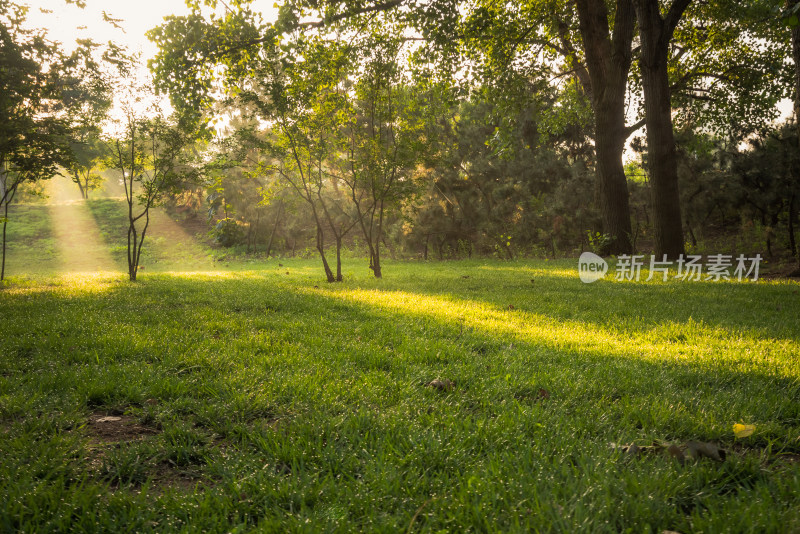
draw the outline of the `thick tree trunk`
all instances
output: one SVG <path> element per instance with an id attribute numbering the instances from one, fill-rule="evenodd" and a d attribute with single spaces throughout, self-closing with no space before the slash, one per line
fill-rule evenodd
<path id="1" fill-rule="evenodd" d="M 630 217 L 629 194 L 622 159 L 626 137 L 624 119 L 624 90 L 617 95 L 605 95 L 609 97 L 595 105 L 596 140 L 595 145 L 597 162 L 596 169 L 600 192 L 600 208 L 603 224 L 603 232 L 611 236 L 612 240 L 601 253 L 606 254 L 627 254 L 632 252 L 631 234 L 632 230 Z"/>
<path id="2" fill-rule="evenodd" d="M 676 0 L 672 4 L 666 20 L 661 17 L 658 0 L 634 0 L 639 24 L 641 47 L 640 69 L 644 94 L 650 180 L 654 222 L 655 254 L 659 258 L 666 254 L 669 259 L 676 259 L 685 252 L 681 213 L 675 143 L 673 131 L 668 71 L 669 43 L 678 20 L 690 0 Z"/>
<path id="3" fill-rule="evenodd" d="M 800 144 L 800 25 L 792 28 L 791 36 L 792 46 L 792 53 L 795 66 L 795 83 L 794 106 L 794 111 L 796 124 L 798 131 L 798 140 Z M 798 268 L 796 272 L 800 276 L 800 247 L 797 247 L 797 256 Z M 800 1 L 796 0 L 787 0 L 787 7 L 797 5 Z M 800 183 L 800 176 L 796 176 L 795 179 Z"/>
<path id="4" fill-rule="evenodd" d="M 605 0 L 576 0 L 579 22 L 586 58 L 586 65 L 591 83 L 592 106 L 594 111 L 595 123 L 596 172 L 599 189 L 599 204 L 603 222 L 603 232 L 612 238 L 601 254 L 623 254 L 632 252 L 629 195 L 622 160 L 625 141 L 628 135 L 625 125 L 625 110 L 624 106 L 627 82 L 631 61 L 631 46 L 633 35 L 635 15 L 631 0 L 616 0 L 613 37 L 609 25 L 609 16 Z"/>

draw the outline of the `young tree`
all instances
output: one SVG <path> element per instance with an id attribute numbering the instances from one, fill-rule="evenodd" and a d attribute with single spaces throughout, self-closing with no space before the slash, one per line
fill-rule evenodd
<path id="1" fill-rule="evenodd" d="M 147 102 L 147 86 L 129 87 L 127 97 L 121 106 L 122 117 L 116 121 L 116 132 L 106 140 L 108 153 L 105 166 L 120 172 L 124 184 L 128 223 L 127 238 L 127 258 L 129 279 L 136 282 L 142 250 L 150 220 L 150 210 L 163 200 L 167 192 L 194 173 L 185 156 L 186 150 L 195 140 L 189 132 L 175 121 L 165 117 L 157 105 Z"/>
<path id="2" fill-rule="evenodd" d="M 344 137 L 343 156 L 340 162 L 342 180 L 347 186 L 356 211 L 356 217 L 369 251 L 369 266 L 376 278 L 382 278 L 381 245 L 385 235 L 385 218 L 389 209 L 396 209 L 413 188 L 413 175 L 420 160 L 424 145 L 422 112 L 398 62 L 401 44 L 396 38 L 375 35 L 370 39 L 372 45 L 364 48 L 365 54 L 361 77 L 354 83 L 350 105 L 346 108 L 349 116 L 343 129 Z"/>
<path id="3" fill-rule="evenodd" d="M 77 185 L 83 199 L 88 200 L 90 192 L 101 187 L 103 178 L 97 171 L 102 162 L 106 148 L 101 138 L 101 133 L 97 127 L 78 132 L 72 140 L 71 147 L 73 158 L 66 170 L 70 179 Z"/>

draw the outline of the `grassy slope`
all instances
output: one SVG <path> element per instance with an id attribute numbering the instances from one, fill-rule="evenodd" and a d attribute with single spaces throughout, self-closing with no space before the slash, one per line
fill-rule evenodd
<path id="1" fill-rule="evenodd" d="M 23 205 L 12 205 L 9 211 L 9 221 L 7 227 L 7 237 L 6 276 L 13 276 L 23 272 L 30 275 L 43 274 L 57 272 L 60 267 L 60 263 L 57 252 L 58 248 L 53 232 L 50 211 L 45 204 L 25 204 Z"/>
<path id="2" fill-rule="evenodd" d="M 146 273 L 135 286 L 119 278 L 59 278 L 0 291 L 0 528 L 167 529 L 186 527 L 229 530 L 235 525 L 298 531 L 597 531 L 788 532 L 800 530 L 800 465 L 786 453 L 800 453 L 800 301 L 797 283 L 579 283 L 573 262 L 508 262 L 388 263 L 385 281 L 370 280 L 363 262 L 347 262 L 345 284 L 322 284 L 317 261 L 269 261 L 262 270 L 187 275 Z M 723 464 L 705 460 L 684 465 L 656 454 L 624 461 L 609 443 L 694 440 L 715 441 L 732 452 Z M 115 444 L 99 439 L 88 421 L 93 414 L 125 412 L 141 426 L 158 431 Z M 758 430 L 749 438 L 734 440 L 730 427 L 737 422 L 754 423 Z M 436 377 L 455 381 L 453 391 L 437 391 L 424 385 Z"/>

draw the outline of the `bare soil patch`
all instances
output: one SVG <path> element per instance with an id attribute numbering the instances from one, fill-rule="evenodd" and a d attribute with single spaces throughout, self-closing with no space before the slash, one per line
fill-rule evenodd
<path id="1" fill-rule="evenodd" d="M 104 413 L 95 413 L 90 416 L 88 428 L 91 436 L 94 440 L 103 443 L 113 443 L 134 441 L 160 433 L 155 429 L 139 424 L 136 418 L 126 415 L 108 415 Z"/>

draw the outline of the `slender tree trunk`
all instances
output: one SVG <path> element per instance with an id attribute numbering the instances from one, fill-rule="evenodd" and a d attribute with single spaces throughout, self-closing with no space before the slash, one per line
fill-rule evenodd
<path id="1" fill-rule="evenodd" d="M 4 280 L 5 271 L 6 255 L 7 231 L 8 209 L 8 201 L 3 201 L 4 209 L 3 227 L 2 234 L 2 264 L 0 267 L 0 281 Z"/>
<path id="2" fill-rule="evenodd" d="M 248 225 L 248 231 L 246 237 L 246 254 L 250 255 L 251 246 L 251 242 L 253 229 L 253 225 L 252 223 Z"/>
<path id="3" fill-rule="evenodd" d="M 257 216 L 255 226 L 253 230 L 253 250 L 254 254 L 257 254 L 257 245 L 259 236 L 258 231 L 260 224 L 260 219 L 262 214 L 261 209 L 257 209 Z"/>
<path id="4" fill-rule="evenodd" d="M 5 272 L 6 255 L 7 247 L 7 227 L 9 206 L 15 196 L 19 182 L 15 182 L 9 189 L 7 182 L 8 176 L 5 171 L 0 177 L 0 185 L 3 189 L 0 189 L 0 204 L 2 204 L 4 212 L 3 219 L 2 242 L 2 256 L 0 268 L 0 281 L 4 280 Z"/>
<path id="5" fill-rule="evenodd" d="M 268 259 L 271 251 L 271 249 L 275 235 L 281 219 L 281 214 L 283 207 L 283 201 L 281 200 L 279 204 L 278 213 L 277 212 L 275 223 L 271 232 L 269 240 L 267 246 L 266 254 L 266 258 Z"/>
<path id="6" fill-rule="evenodd" d="M 382 269 L 380 261 L 381 260 L 380 253 L 380 248 L 382 237 L 384 213 L 384 202 L 381 198 L 379 208 L 379 216 L 377 226 L 377 233 L 374 246 L 374 253 L 372 269 L 375 278 L 382 278 Z"/>
<path id="7" fill-rule="evenodd" d="M 685 253 L 680 203 L 676 154 L 671 112 L 671 99 L 668 74 L 668 62 L 669 44 L 678 21 L 691 0 L 673 0 L 666 19 L 661 17 L 658 0 L 634 0 L 640 29 L 641 49 L 640 69 L 644 94 L 652 205 L 654 218 L 655 254 L 659 258 L 665 254 L 672 260 Z"/>
<path id="8" fill-rule="evenodd" d="M 129 276 L 129 280 L 133 282 L 136 281 L 136 268 L 134 258 L 136 248 L 137 244 L 137 237 L 135 228 L 131 226 L 128 232 L 128 258 Z"/>
<path id="9" fill-rule="evenodd" d="M 318 219 L 316 223 L 317 228 L 316 245 L 321 258 L 326 276 L 327 281 L 330 283 L 335 282 L 336 280 L 332 272 L 328 263 L 325 255 L 324 244 L 324 234 L 322 228 Z"/>
<path id="10" fill-rule="evenodd" d="M 87 198 L 87 194 L 84 189 L 81 177 L 79 173 L 80 172 L 75 171 L 74 174 L 74 180 L 77 185 L 78 185 L 82 199 L 86 200 Z"/>
<path id="11" fill-rule="evenodd" d="M 337 266 L 336 271 L 336 281 L 342 282 L 343 280 L 341 265 L 341 254 L 342 238 L 339 234 L 336 237 L 336 262 Z"/>
<path id="12" fill-rule="evenodd" d="M 603 231 L 612 238 L 605 250 L 600 251 L 604 254 L 623 254 L 632 252 L 629 195 L 622 159 L 625 141 L 628 135 L 625 125 L 625 99 L 627 80 L 631 63 L 631 48 L 635 18 L 635 14 L 631 0 L 616 0 L 613 36 L 610 31 L 608 11 L 605 0 L 576 0 L 580 26 L 591 87 L 592 103 L 595 119 L 596 174 L 598 183 L 600 207 L 603 223 Z"/>
<path id="13" fill-rule="evenodd" d="M 793 256 L 797 256 L 798 252 L 797 248 L 794 224 L 797 215 L 796 194 L 792 193 L 789 204 L 788 225 L 788 234 L 791 253 Z"/>

